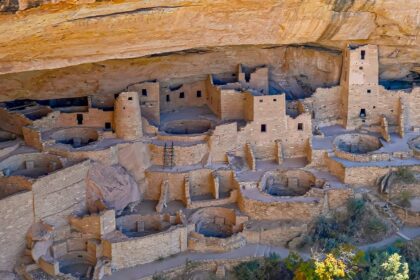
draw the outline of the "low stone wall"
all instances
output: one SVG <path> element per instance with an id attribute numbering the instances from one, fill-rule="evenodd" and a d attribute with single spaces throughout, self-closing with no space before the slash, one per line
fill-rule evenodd
<path id="1" fill-rule="evenodd" d="M 237 190 L 232 190 L 229 196 L 230 197 L 219 199 L 215 199 L 199 201 L 192 201 L 191 204 L 186 208 L 195 209 L 216 206 L 220 206 L 231 203 L 236 203 L 238 198 L 238 195 L 239 191 Z"/>
<path id="2" fill-rule="evenodd" d="M 202 141 L 206 141 L 209 137 L 209 133 L 198 134 L 194 135 L 179 135 L 167 134 L 162 132 L 158 132 L 157 139 L 161 141 L 174 142 L 181 142 L 185 143 Z"/>
<path id="3" fill-rule="evenodd" d="M 174 166 L 178 166 L 193 165 L 200 163 L 203 159 L 209 152 L 208 144 L 205 142 L 201 143 L 190 145 L 185 146 L 183 145 L 173 145 L 174 150 L 173 154 L 174 154 L 173 160 Z M 164 145 L 157 145 L 152 143 L 150 146 L 151 157 L 151 161 L 153 165 L 163 166 L 164 162 Z M 167 141 L 167 148 L 171 148 L 171 143 Z"/>
<path id="4" fill-rule="evenodd" d="M 334 153 L 335 155 L 340 158 L 351 161 L 363 162 L 382 161 L 387 161 L 390 159 L 391 155 L 387 153 L 375 153 L 359 154 L 349 153 L 335 148 Z"/>
<path id="5" fill-rule="evenodd" d="M 238 207 L 252 219 L 265 220 L 294 220 L 304 222 L 308 222 L 319 216 L 321 213 L 323 204 L 322 199 L 309 197 L 299 197 L 287 199 L 280 201 L 270 202 L 266 202 L 245 197 L 241 192 L 238 201 Z"/>
<path id="6" fill-rule="evenodd" d="M 246 239 L 240 234 L 235 234 L 229 237 L 225 238 L 207 237 L 202 234 L 195 232 L 191 232 L 188 238 L 188 249 L 190 250 L 204 252 L 224 252 L 239 248 L 246 245 Z"/>
<path id="7" fill-rule="evenodd" d="M 91 159 L 102 163 L 103 164 L 110 165 L 118 163 L 118 159 L 117 152 L 121 144 L 119 145 L 111 146 L 107 148 L 103 149 L 87 150 L 79 150 L 69 149 L 66 147 L 61 148 L 55 145 L 51 146 L 46 146 L 44 150 L 50 153 L 58 155 L 69 159 L 76 160 Z"/>
<path id="8" fill-rule="evenodd" d="M 287 221 L 276 222 L 272 221 L 252 221 L 245 224 L 242 234 L 247 240 L 248 243 L 255 243 L 286 247 L 290 241 L 297 237 L 298 237 L 307 232 L 307 224 L 295 222 Z M 251 226 L 255 223 L 256 227 Z"/>
<path id="9" fill-rule="evenodd" d="M 175 226 L 164 232 L 137 238 L 126 238 L 122 240 L 116 240 L 103 238 L 104 256 L 111 259 L 111 265 L 113 269 L 122 269 L 155 261 L 160 258 L 164 258 L 187 250 L 187 237 L 188 231 L 186 226 Z"/>
<path id="10" fill-rule="evenodd" d="M 413 227 L 419 227 L 420 225 L 420 212 L 416 212 L 400 208 L 401 207 L 391 206 L 392 209 L 395 214 L 397 215 L 399 219 L 403 221 L 405 225 Z"/>

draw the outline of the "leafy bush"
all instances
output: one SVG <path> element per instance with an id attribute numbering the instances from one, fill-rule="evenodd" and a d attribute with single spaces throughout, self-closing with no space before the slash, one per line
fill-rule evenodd
<path id="1" fill-rule="evenodd" d="M 386 233 L 387 229 L 387 227 L 385 223 L 383 221 L 376 217 L 370 217 L 367 221 L 365 227 L 364 225 L 364 230 L 365 234 L 373 240 L 376 240 L 376 238 L 378 235 L 382 235 Z"/>
<path id="2" fill-rule="evenodd" d="M 379 280 L 409 280 L 409 271 L 408 264 L 402 260 L 401 256 L 397 253 L 389 254 L 386 252 L 381 252 L 379 253 L 375 253 L 370 255 L 370 261 L 366 271 L 362 273 L 362 279 Z"/>
<path id="3" fill-rule="evenodd" d="M 275 254 L 269 254 L 271 255 L 260 260 L 254 260 L 242 263 L 234 267 L 234 272 L 236 279 L 241 280 L 255 279 L 256 280 L 265 280 L 276 279 L 293 280 L 293 272 L 286 267 L 285 263 L 281 261 L 279 257 Z"/>
<path id="4" fill-rule="evenodd" d="M 321 216 L 317 220 L 311 233 L 310 234 L 311 240 L 308 242 L 313 244 L 317 247 L 319 247 L 327 251 L 331 251 L 332 249 L 336 248 L 342 244 L 347 242 L 349 238 L 345 233 L 345 230 L 341 229 L 339 224 L 333 219 L 331 219 Z"/>
<path id="5" fill-rule="evenodd" d="M 396 200 L 396 204 L 397 204 L 402 207 L 406 208 L 410 208 L 411 206 L 411 200 L 412 196 L 411 192 L 405 190 L 401 192 L 395 200 Z"/>
<path id="6" fill-rule="evenodd" d="M 410 184 L 416 182 L 416 179 L 414 175 L 409 169 L 405 167 L 400 167 L 402 168 L 398 168 L 398 169 L 395 174 L 396 174 L 397 179 L 401 182 Z"/>

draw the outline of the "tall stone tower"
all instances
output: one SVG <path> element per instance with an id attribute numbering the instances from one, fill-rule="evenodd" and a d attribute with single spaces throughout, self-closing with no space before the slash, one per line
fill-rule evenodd
<path id="1" fill-rule="evenodd" d="M 139 101 L 138 92 L 124 92 L 120 93 L 116 99 L 114 109 L 114 116 L 115 130 L 117 137 L 126 140 L 134 140 L 139 139 L 142 135 L 142 126 L 141 111 Z"/>
<path id="2" fill-rule="evenodd" d="M 374 123 L 378 120 L 377 116 L 381 113 L 375 111 L 372 105 L 378 102 L 379 89 L 378 72 L 378 49 L 376 45 L 366 45 L 356 47 L 348 46 L 343 53 L 343 60 L 341 80 L 340 83 L 343 108 L 343 118 L 344 126 L 348 129 L 354 129 L 364 124 L 369 125 Z"/>

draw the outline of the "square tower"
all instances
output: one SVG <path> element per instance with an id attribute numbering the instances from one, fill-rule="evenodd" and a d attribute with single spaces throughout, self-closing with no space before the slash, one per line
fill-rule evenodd
<path id="1" fill-rule="evenodd" d="M 366 45 L 356 47 L 350 46 L 346 48 L 343 54 L 343 65 L 341 79 L 341 93 L 342 97 L 344 126 L 348 129 L 354 129 L 363 125 L 372 125 L 379 121 L 380 112 L 373 110 L 379 101 L 378 58 L 378 49 L 376 45 Z"/>

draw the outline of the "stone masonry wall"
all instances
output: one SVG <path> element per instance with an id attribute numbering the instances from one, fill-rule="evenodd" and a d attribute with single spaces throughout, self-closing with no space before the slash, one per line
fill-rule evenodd
<path id="1" fill-rule="evenodd" d="M 26 246 L 26 234 L 29 228 L 34 221 L 32 191 L 27 191 L 16 194 L 0 200 L 0 224 L 2 225 L 0 228 L 0 271 L 13 271 L 14 266 L 23 253 Z"/>
<path id="2" fill-rule="evenodd" d="M 114 241 L 104 240 L 105 255 L 111 259 L 111 264 L 113 269 L 122 269 L 151 262 L 163 257 L 167 257 L 187 250 L 187 227 L 178 226 L 172 228 L 165 232 L 155 234 L 139 238 L 130 238 L 126 240 L 118 241 Z"/>
<path id="3" fill-rule="evenodd" d="M 77 213 L 82 213 L 86 211 L 86 185 L 85 180 L 90 164 L 90 160 L 86 160 L 86 161 L 58 171 L 43 177 L 37 180 L 32 187 L 34 206 L 35 221 L 42 220 L 53 226 L 60 226 L 68 223 L 67 219 L 70 214 Z"/>

